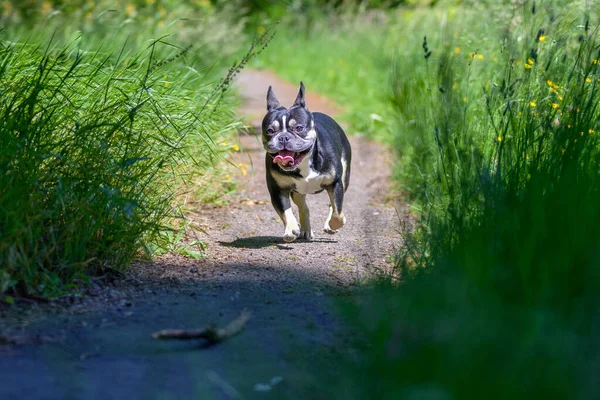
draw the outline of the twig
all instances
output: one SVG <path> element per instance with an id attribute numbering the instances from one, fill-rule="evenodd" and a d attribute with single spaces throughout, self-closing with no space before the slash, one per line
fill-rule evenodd
<path id="1" fill-rule="evenodd" d="M 238 317 L 231 322 L 224 328 L 217 328 L 214 326 L 209 326 L 208 328 L 187 330 L 183 329 L 168 329 L 159 331 L 152 334 L 153 339 L 174 339 L 185 340 L 202 338 L 212 343 L 217 343 L 236 335 L 242 330 L 250 318 L 251 314 L 247 311 L 243 311 Z"/>

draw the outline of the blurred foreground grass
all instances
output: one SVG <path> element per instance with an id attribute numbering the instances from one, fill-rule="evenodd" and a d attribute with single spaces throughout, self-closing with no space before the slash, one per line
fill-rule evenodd
<path id="1" fill-rule="evenodd" d="M 397 153 L 396 181 L 412 201 L 415 218 L 413 226 L 405 227 L 405 244 L 396 256 L 396 272 L 383 278 L 369 298 L 350 308 L 346 316 L 366 334 L 366 342 L 349 370 L 349 379 L 332 386 L 332 393 L 353 393 L 354 398 L 597 398 L 596 378 L 599 369 L 600 195 L 600 73 L 599 6 L 591 1 L 441 2 L 430 8 L 356 12 L 321 16 L 304 31 L 302 19 L 283 20 L 280 35 L 260 63 L 295 81 L 303 79 L 312 90 L 332 95 L 346 110 L 351 133 L 357 131 L 391 143 Z"/>

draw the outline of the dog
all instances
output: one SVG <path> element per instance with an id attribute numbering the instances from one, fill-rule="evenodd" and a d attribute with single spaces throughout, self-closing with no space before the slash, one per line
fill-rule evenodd
<path id="1" fill-rule="evenodd" d="M 283 240 L 288 243 L 298 239 L 311 240 L 315 237 L 311 227 L 309 211 L 306 201 L 306 195 L 319 193 L 325 190 L 330 197 L 329 214 L 324 226 L 324 232 L 334 234 L 347 223 L 343 211 L 344 194 L 349 185 L 351 165 L 351 149 L 350 144 L 343 130 L 331 117 L 319 112 L 310 112 L 306 106 L 304 84 L 300 82 L 299 92 L 292 106 L 288 109 L 281 105 L 269 85 L 266 98 L 267 113 L 262 122 L 262 135 L 263 145 L 266 151 L 266 180 L 273 207 L 283 222 L 284 228 Z M 291 207 L 290 198 L 297 205 L 300 223 L 296 220 Z"/>

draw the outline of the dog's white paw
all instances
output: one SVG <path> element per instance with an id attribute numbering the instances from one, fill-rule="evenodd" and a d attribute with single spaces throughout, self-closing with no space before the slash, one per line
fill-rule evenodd
<path id="1" fill-rule="evenodd" d="M 297 238 L 304 240 L 311 240 L 314 238 L 314 234 L 312 230 L 308 231 L 301 231 L 299 237 Z"/>
<path id="2" fill-rule="evenodd" d="M 285 232 L 283 238 L 284 241 L 290 243 L 288 242 L 292 242 L 297 239 L 300 234 L 300 231 L 298 230 L 290 230 L 292 231 Z"/>
<path id="3" fill-rule="evenodd" d="M 338 216 L 333 215 L 329 221 L 329 226 L 332 230 L 336 230 L 336 231 L 344 226 L 346 222 L 346 217 L 342 214 Z"/>

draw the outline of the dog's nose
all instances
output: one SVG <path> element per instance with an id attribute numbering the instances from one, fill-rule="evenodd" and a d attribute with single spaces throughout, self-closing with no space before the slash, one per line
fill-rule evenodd
<path id="1" fill-rule="evenodd" d="M 280 135 L 279 140 L 282 145 L 284 145 L 289 141 L 289 137 L 287 136 L 281 136 Z"/>

